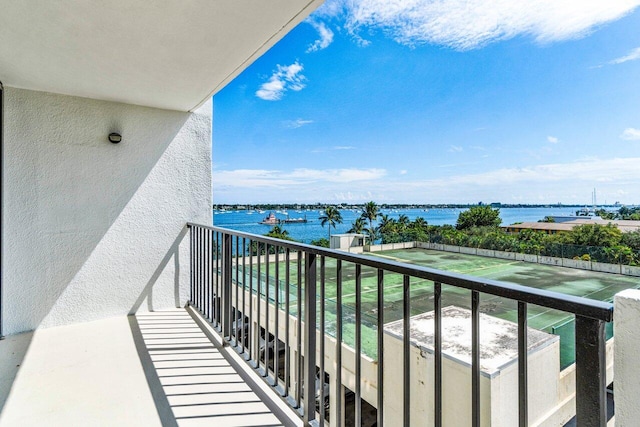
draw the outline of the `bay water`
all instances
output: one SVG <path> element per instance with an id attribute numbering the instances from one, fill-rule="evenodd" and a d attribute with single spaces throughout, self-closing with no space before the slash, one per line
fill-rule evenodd
<path id="1" fill-rule="evenodd" d="M 321 226 L 319 218 L 322 214 L 322 209 L 316 210 L 301 210 L 273 211 L 277 218 L 282 220 L 286 219 L 307 218 L 307 223 L 294 223 L 280 224 L 289 234 L 295 240 L 305 243 L 322 238 L 328 238 L 328 225 Z M 268 232 L 273 226 L 259 223 L 271 212 L 252 210 L 213 211 L 213 225 L 254 234 L 262 235 Z M 575 215 L 576 207 L 559 207 L 500 208 L 500 216 L 503 225 L 508 225 L 518 222 L 534 222 L 542 219 L 546 216 L 564 216 Z M 460 213 L 467 209 L 455 208 L 439 208 L 435 209 L 381 209 L 381 213 L 396 219 L 401 215 L 405 215 L 412 221 L 419 217 L 423 218 L 431 225 L 455 224 Z M 331 234 L 345 233 L 351 228 L 352 224 L 360 215 L 361 211 L 357 209 L 340 209 L 344 222 L 331 229 Z"/>

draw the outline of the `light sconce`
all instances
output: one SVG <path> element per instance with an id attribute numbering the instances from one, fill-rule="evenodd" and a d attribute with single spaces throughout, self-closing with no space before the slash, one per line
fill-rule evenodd
<path id="1" fill-rule="evenodd" d="M 112 143 L 116 144 L 121 142 L 122 138 L 122 136 L 118 133 L 110 133 L 108 136 L 108 140 Z"/>

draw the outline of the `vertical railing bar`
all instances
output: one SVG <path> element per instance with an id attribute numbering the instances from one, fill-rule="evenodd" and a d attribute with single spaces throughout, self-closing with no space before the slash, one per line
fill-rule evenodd
<path id="1" fill-rule="evenodd" d="M 434 285 L 434 366 L 435 370 L 434 375 L 434 423 L 435 427 L 442 427 L 442 302 L 441 300 L 442 286 L 440 282 L 435 282 Z"/>
<path id="2" fill-rule="evenodd" d="M 212 268 L 211 255 L 212 257 L 211 248 L 212 233 L 210 229 L 205 229 L 205 274 L 204 301 L 204 305 L 205 317 L 208 321 L 210 318 L 210 287 L 212 276 L 211 277 Z"/>
<path id="3" fill-rule="evenodd" d="M 207 265 L 208 267 L 207 258 L 208 254 L 207 249 L 207 242 L 208 230 L 205 228 L 203 228 L 202 233 L 202 281 L 201 304 L 201 310 L 206 319 L 206 311 L 207 307 L 206 300 L 207 282 L 208 278 Z"/>
<path id="4" fill-rule="evenodd" d="M 194 226 L 189 226 L 190 251 L 190 294 L 189 301 L 190 305 L 194 305 L 194 288 L 195 284 L 194 275 L 194 264 L 195 260 L 194 247 Z"/>
<path id="5" fill-rule="evenodd" d="M 200 261 L 199 255 L 200 257 L 199 244 L 199 234 L 200 232 L 199 227 L 194 230 L 194 258 L 195 256 L 194 265 L 194 279 L 195 283 L 194 294 L 194 302 L 193 300 L 194 305 L 198 310 L 200 309 L 198 300 L 200 281 L 199 271 L 200 267 Z"/>
<path id="6" fill-rule="evenodd" d="M 319 358 L 320 356 L 319 364 L 320 390 L 319 413 L 320 426 L 324 426 L 325 418 L 325 394 L 324 390 L 325 368 L 324 354 L 325 352 L 325 278 L 325 256 L 321 256 L 320 259 L 320 309 L 319 307 L 320 313 L 320 329 Z"/>
<path id="7" fill-rule="evenodd" d="M 245 345 L 247 337 L 246 336 L 245 326 L 246 310 L 246 281 L 247 277 L 246 272 L 246 239 L 244 236 L 242 239 L 242 269 L 243 273 L 242 278 L 242 301 L 241 324 L 241 350 L 244 355 L 246 350 Z"/>
<path id="8" fill-rule="evenodd" d="M 377 373 L 377 426 L 382 427 L 384 420 L 384 403 L 383 405 L 384 397 L 384 269 L 378 269 L 377 272 L 377 353 L 378 360 Z"/>
<path id="9" fill-rule="evenodd" d="M 239 259 L 240 255 L 239 242 L 239 238 L 240 237 L 236 236 L 235 253 L 235 287 L 234 285 L 233 290 L 235 297 L 235 302 L 233 319 L 234 329 L 234 334 L 235 344 L 237 348 L 239 345 L 238 339 L 239 335 L 239 312 L 240 314 L 239 305 L 239 285 L 240 287 L 239 276 L 240 264 Z"/>
<path id="10" fill-rule="evenodd" d="M 342 305 L 342 260 L 337 259 L 336 268 L 336 349 L 336 377 L 335 381 L 336 385 L 336 390 L 333 391 L 336 393 L 335 403 L 336 401 L 336 418 L 338 421 L 338 427 L 342 427 L 343 421 L 343 404 L 342 381 L 342 342 L 343 328 Z"/>
<path id="11" fill-rule="evenodd" d="M 299 250 L 297 253 L 298 257 L 297 262 L 297 341 L 296 380 L 296 398 L 297 408 L 302 406 L 302 360 L 302 283 L 302 265 L 303 253 Z"/>
<path id="12" fill-rule="evenodd" d="M 311 253 L 305 253 L 305 308 L 304 321 L 305 325 L 304 332 L 304 388 L 303 421 L 305 426 L 309 426 L 311 421 L 315 420 L 315 390 L 316 368 L 316 329 L 317 323 L 316 312 L 317 308 L 316 289 L 316 255 Z"/>
<path id="13" fill-rule="evenodd" d="M 606 384 L 606 350 L 605 325 L 603 321 L 575 315 L 575 324 L 576 374 L 576 425 L 583 427 L 605 427 L 607 423 Z"/>
<path id="14" fill-rule="evenodd" d="M 274 351 L 273 360 L 274 370 L 273 368 L 274 376 L 274 385 L 277 386 L 279 381 L 279 335 L 278 331 L 279 325 L 280 298 L 279 291 L 280 293 L 279 280 L 279 255 L 280 247 L 275 245 L 275 267 L 274 294 L 275 292 L 274 301 Z"/>
<path id="15" fill-rule="evenodd" d="M 290 249 L 286 247 L 285 258 L 285 373 L 284 396 L 289 396 L 291 368 L 290 363 Z"/>
<path id="16" fill-rule="evenodd" d="M 264 352 L 265 366 L 263 376 L 267 378 L 269 377 L 269 365 L 270 327 L 270 296 L 269 298 L 270 290 L 270 264 L 269 259 L 270 249 L 270 245 L 266 243 L 265 248 L 265 348 Z"/>
<path id="17" fill-rule="evenodd" d="M 230 324 L 231 320 L 231 309 L 232 299 L 231 295 L 232 279 L 232 237 L 229 233 L 224 233 L 223 238 L 223 278 L 222 301 L 222 334 L 223 340 L 231 340 L 230 332 L 231 330 Z"/>
<path id="18" fill-rule="evenodd" d="M 480 294 L 476 291 L 472 291 L 472 300 L 471 304 L 472 308 L 472 427 L 480 427 L 480 341 L 479 337 L 480 317 L 479 309 L 480 299 Z"/>
<path id="19" fill-rule="evenodd" d="M 249 358 L 252 359 L 252 355 L 255 356 L 255 328 L 253 324 L 254 315 L 253 310 L 253 293 L 254 285 L 253 280 L 254 276 L 253 271 L 253 252 L 252 248 L 257 246 L 254 241 L 250 239 L 249 244 L 249 263 L 250 267 L 249 274 L 249 313 L 248 320 L 249 318 L 248 333 L 250 346 L 249 351 Z"/>
<path id="20" fill-rule="evenodd" d="M 217 232 L 213 231 L 210 235 L 210 254 L 208 260 L 210 267 L 209 266 L 210 279 L 208 287 L 208 298 L 207 296 L 209 311 L 209 316 L 212 324 L 214 324 L 215 312 L 215 281 L 218 274 L 216 267 L 217 248 L 216 241 L 216 236 Z"/>
<path id="21" fill-rule="evenodd" d="M 260 342 L 262 334 L 261 327 L 261 295 L 262 287 L 261 272 L 262 250 L 262 242 L 257 242 L 258 257 L 257 260 L 257 283 L 256 306 L 256 326 L 256 368 L 260 369 L 260 358 L 261 360 L 260 351 Z"/>
<path id="22" fill-rule="evenodd" d="M 205 231 L 201 228 L 199 229 L 198 244 L 199 273 L 199 277 L 198 284 L 199 282 L 198 297 L 198 308 L 200 313 L 203 313 L 203 303 L 202 299 L 203 283 L 203 233 Z"/>
<path id="23" fill-rule="evenodd" d="M 361 290 L 362 268 L 362 264 L 355 264 L 355 296 L 356 300 L 355 307 L 355 426 L 362 426 L 361 381 L 361 339 L 362 341 L 361 332 L 362 313 L 361 298 Z"/>
<path id="24" fill-rule="evenodd" d="M 202 272 L 201 283 L 200 302 L 200 306 L 202 315 L 206 318 L 206 299 L 207 277 L 207 237 L 208 231 L 206 228 L 202 228 L 201 235 L 201 266 Z"/>
<path id="25" fill-rule="evenodd" d="M 221 233 L 216 231 L 215 239 L 216 243 L 215 254 L 215 271 L 216 273 L 214 277 L 215 281 L 215 291 L 213 309 L 214 307 L 214 315 L 215 321 L 214 323 L 219 329 L 222 316 L 221 315 L 221 304 L 222 300 L 221 295 L 221 284 L 222 280 L 221 273 L 221 256 L 222 252 L 221 245 Z"/>
<path id="26" fill-rule="evenodd" d="M 410 425 L 410 404 L 411 400 L 410 391 L 410 322 L 410 277 L 404 274 L 403 279 L 403 425 L 408 426 Z"/>
<path id="27" fill-rule="evenodd" d="M 213 285 L 215 281 L 215 277 L 217 273 L 215 270 L 215 259 L 216 253 L 215 232 L 211 230 L 208 234 L 207 253 L 207 304 L 207 319 L 210 319 L 213 324 Z"/>
<path id="28" fill-rule="evenodd" d="M 528 373 L 527 368 L 528 360 L 527 311 L 527 304 L 518 300 L 518 391 L 519 413 L 519 427 L 528 427 Z"/>

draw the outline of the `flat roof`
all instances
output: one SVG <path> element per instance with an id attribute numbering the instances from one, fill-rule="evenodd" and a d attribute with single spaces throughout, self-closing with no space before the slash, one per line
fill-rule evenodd
<path id="1" fill-rule="evenodd" d="M 480 352 L 481 372 L 487 376 L 493 377 L 507 366 L 517 361 L 518 351 L 518 327 L 516 323 L 480 313 Z M 471 346 L 471 310 L 454 306 L 442 307 L 442 349 L 443 355 L 464 365 L 471 366 L 472 351 Z M 434 349 L 434 310 L 411 317 L 411 325 L 410 330 L 411 344 L 425 351 L 433 353 Z M 560 337 L 528 327 L 528 353 L 537 351 L 559 341 Z M 403 335 L 403 319 L 385 324 L 384 328 L 387 333 L 400 339 Z"/>
<path id="2" fill-rule="evenodd" d="M 575 227 L 581 225 L 589 224 L 591 225 L 596 224 L 604 226 L 608 224 L 614 225 L 623 232 L 630 232 L 640 230 L 640 221 L 632 220 L 614 220 L 592 219 L 585 219 L 577 218 L 573 220 L 560 222 L 524 222 L 501 227 L 503 228 L 524 229 L 559 231 L 570 231 Z"/>

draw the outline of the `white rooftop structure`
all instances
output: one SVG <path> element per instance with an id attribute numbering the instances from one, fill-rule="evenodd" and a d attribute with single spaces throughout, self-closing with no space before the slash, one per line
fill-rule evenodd
<path id="1" fill-rule="evenodd" d="M 480 313 L 480 354 L 481 372 L 492 377 L 506 367 L 517 361 L 517 352 L 518 332 L 517 323 Z M 464 365 L 471 366 L 471 345 L 472 339 L 470 310 L 454 306 L 449 306 L 442 309 L 442 342 L 443 355 Z M 433 353 L 434 345 L 434 311 L 411 316 L 411 324 L 410 331 L 412 344 L 425 351 Z M 529 353 L 542 349 L 558 341 L 560 337 L 528 327 L 528 345 Z M 402 339 L 403 329 L 403 319 L 385 325 L 385 330 L 392 335 Z"/>

